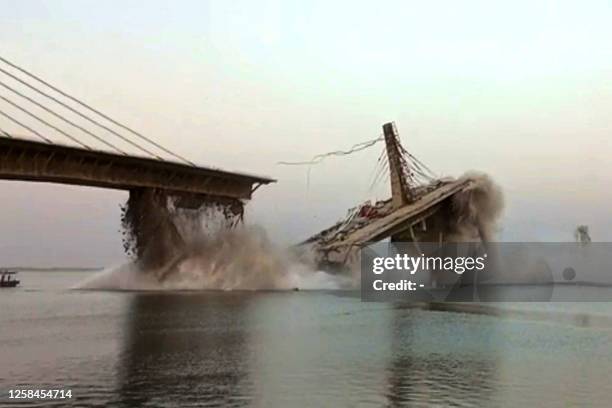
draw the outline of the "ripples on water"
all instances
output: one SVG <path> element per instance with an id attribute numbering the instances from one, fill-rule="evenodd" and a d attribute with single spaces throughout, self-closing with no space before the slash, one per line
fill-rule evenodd
<path id="1" fill-rule="evenodd" d="M 505 305 L 513 310 L 505 316 L 415 309 L 379 303 L 362 303 L 355 294 L 344 292 L 248 292 L 148 293 L 72 291 L 64 290 L 83 278 L 83 274 L 22 273 L 23 288 L 0 294 L 0 380 L 3 399 L 8 388 L 72 388 L 74 406 L 258 406 L 265 407 L 346 406 L 608 406 L 612 396 L 612 330 L 606 319 L 612 316 L 612 308 L 606 304 Z M 50 406 L 48 402 L 0 400 L 1 406 Z M 578 324 L 567 315 L 592 316 L 599 324 Z"/>

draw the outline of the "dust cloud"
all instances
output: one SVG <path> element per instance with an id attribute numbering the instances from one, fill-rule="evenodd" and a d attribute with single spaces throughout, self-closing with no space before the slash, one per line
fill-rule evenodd
<path id="1" fill-rule="evenodd" d="M 448 240 L 455 242 L 474 241 L 481 240 L 486 243 L 495 241 L 495 236 L 498 231 L 498 223 L 504 208 L 504 199 L 502 190 L 487 173 L 469 172 L 462 176 L 459 180 L 472 180 L 472 185 L 453 197 L 452 206 L 452 212 L 453 220 L 449 220 L 453 231 Z"/>
<path id="2" fill-rule="evenodd" d="M 101 272 L 76 287 L 80 289 L 126 290 L 290 290 L 296 288 L 301 290 L 346 288 L 351 283 L 347 278 L 315 270 L 313 266 L 301 261 L 297 261 L 289 250 L 278 247 L 271 242 L 262 228 L 254 226 L 239 226 L 233 229 L 221 230 L 210 236 L 201 235 L 188 243 L 173 261 L 159 268 L 147 270 L 137 260 Z"/>
<path id="3" fill-rule="evenodd" d="M 228 216 L 228 210 L 218 205 L 205 207 L 197 211 L 177 207 L 170 201 L 166 203 L 155 197 L 142 202 L 155 204 L 151 211 L 146 206 L 145 216 L 155 220 L 156 224 L 143 224 L 141 219 L 136 222 L 127 223 L 128 237 L 137 237 L 146 245 L 131 251 L 135 259 L 121 266 L 102 271 L 76 287 L 82 289 L 127 290 L 273 290 L 310 289 L 338 289 L 355 288 L 359 286 L 359 280 L 353 275 L 332 274 L 317 270 L 315 261 L 289 249 L 277 246 L 270 240 L 263 228 L 235 222 L 235 216 Z M 478 173 L 467 173 L 461 178 L 472 180 L 471 186 L 452 198 L 452 210 L 447 221 L 451 227 L 452 232 L 447 239 L 455 242 L 481 240 L 485 242 L 492 242 L 497 229 L 497 223 L 503 209 L 503 196 L 501 190 L 488 175 Z M 149 257 L 149 252 L 164 262 L 142 262 Z M 135 218 L 129 205 L 136 205 L 128 201 L 127 218 Z M 242 211 L 230 211 L 229 214 L 237 214 L 242 215 Z M 126 250 L 134 246 L 126 244 Z M 164 257 L 156 256 L 163 252 Z"/>

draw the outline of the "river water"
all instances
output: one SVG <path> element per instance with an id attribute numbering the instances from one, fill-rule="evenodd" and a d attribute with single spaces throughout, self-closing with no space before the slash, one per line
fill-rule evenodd
<path id="1" fill-rule="evenodd" d="M 265 292 L 207 292 L 151 293 L 70 290 L 72 286 L 90 276 L 85 272 L 21 272 L 22 287 L 0 290 L 0 406 L 159 406 L 164 407 L 219 406 L 293 407 L 416 406 L 516 407 L 521 406 L 610 406 L 612 395 L 612 303 L 520 305 L 521 313 L 504 316 L 415 309 L 393 304 L 361 302 L 357 293 L 333 291 Z M 71 400 L 9 400 L 9 389 L 71 389 Z"/>

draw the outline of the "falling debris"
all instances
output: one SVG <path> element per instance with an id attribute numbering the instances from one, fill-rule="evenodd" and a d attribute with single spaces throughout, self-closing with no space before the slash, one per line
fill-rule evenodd
<path id="1" fill-rule="evenodd" d="M 162 190 L 150 189 L 131 190 L 128 201 L 122 208 L 123 245 L 126 254 L 136 259 L 143 270 L 158 270 L 183 258 L 190 244 L 221 231 L 232 229 L 243 221 L 244 207 L 242 200 L 216 197 L 172 195 Z M 159 280 L 166 277 L 158 276 Z"/>
<path id="2" fill-rule="evenodd" d="M 105 270 L 90 277 L 76 287 L 82 289 L 145 290 L 272 290 L 289 290 L 298 291 L 316 289 L 338 289 L 351 287 L 352 281 L 347 278 L 313 270 L 309 265 L 297 262 L 286 249 L 277 246 L 268 238 L 264 229 L 241 224 L 231 229 L 224 229 L 187 239 L 176 260 L 159 268 L 145 269 L 140 261 L 135 260 L 118 267 Z M 179 217 L 176 221 L 179 229 L 192 227 L 191 220 L 185 221 L 185 226 Z"/>

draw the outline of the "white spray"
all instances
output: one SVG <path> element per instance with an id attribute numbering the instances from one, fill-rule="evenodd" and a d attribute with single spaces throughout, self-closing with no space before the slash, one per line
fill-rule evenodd
<path id="1" fill-rule="evenodd" d="M 288 251 L 275 246 L 268 238 L 264 230 L 258 227 L 240 227 L 230 230 L 223 230 L 210 237 L 201 236 L 190 243 L 176 259 L 159 270 L 142 270 L 137 262 L 130 262 L 119 267 L 102 271 L 78 286 L 79 289 L 130 290 L 285 290 L 297 288 L 302 289 L 336 289 L 347 286 L 348 282 L 347 278 L 315 270 L 309 265 L 295 260 Z M 160 281 L 159 276 L 165 277 Z"/>
<path id="2" fill-rule="evenodd" d="M 280 248 L 271 242 L 262 228 L 241 226 L 233 229 L 220 229 L 211 234 L 210 223 L 182 214 L 173 221 L 185 240 L 185 245 L 177 251 L 173 260 L 154 270 L 144 270 L 138 262 L 130 262 L 119 267 L 108 269 L 92 277 L 77 287 L 82 289 L 133 290 L 285 290 L 297 288 L 302 289 L 334 289 L 356 287 L 359 281 L 348 276 L 334 275 L 316 270 L 308 259 L 298 258 L 286 249 Z M 447 239 L 454 241 L 470 241 L 479 236 L 485 241 L 492 241 L 496 228 L 496 224 L 503 208 L 502 190 L 485 174 L 469 173 L 462 177 L 475 181 L 471 187 L 453 198 L 453 220 L 449 220 L 454 226 L 454 234 Z"/>

